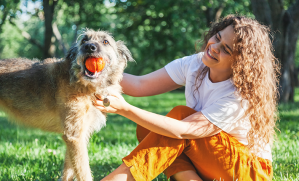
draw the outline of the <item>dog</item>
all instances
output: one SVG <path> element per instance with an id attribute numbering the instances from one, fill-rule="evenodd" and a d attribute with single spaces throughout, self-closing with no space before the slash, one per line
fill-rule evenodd
<path id="1" fill-rule="evenodd" d="M 132 55 L 125 45 L 123 41 L 115 41 L 113 37 L 107 32 L 103 31 L 95 31 L 91 29 L 85 29 L 63 59 L 49 58 L 41 62 L 37 60 L 31 60 L 23 58 L 9 59 L 0 60 L 0 109 L 4 111 L 8 116 L 14 122 L 52 132 L 61 133 L 66 146 L 66 152 L 62 180 L 65 181 L 73 180 L 75 178 L 79 181 L 88 181 L 92 180 L 92 176 L 89 164 L 87 145 L 90 137 L 93 132 L 98 131 L 106 124 L 106 115 L 94 107 L 92 103 L 96 95 L 102 95 L 106 96 L 112 93 L 110 92 L 122 94 L 122 89 L 120 83 L 123 73 L 128 61 L 133 61 Z M 89 70 L 87 66 L 93 66 L 94 61 L 87 65 L 87 62 L 90 58 L 101 59 L 101 66 L 105 67 L 100 71 Z"/>

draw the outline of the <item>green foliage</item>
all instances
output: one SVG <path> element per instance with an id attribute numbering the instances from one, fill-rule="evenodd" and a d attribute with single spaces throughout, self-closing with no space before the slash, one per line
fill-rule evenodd
<path id="1" fill-rule="evenodd" d="M 93 0 L 88 1 L 75 0 L 59 1 L 55 9 L 54 21 L 57 25 L 64 44 L 67 50 L 74 42 L 82 29 L 87 28 L 106 30 L 112 33 L 116 40 L 121 40 L 125 41 L 133 56 L 136 61 L 138 66 L 129 65 L 125 72 L 137 75 L 142 75 L 161 68 L 174 59 L 189 55 L 194 53 L 200 49 L 202 36 L 209 26 L 211 22 L 218 18 L 218 14 L 223 17 L 229 14 L 240 14 L 253 17 L 249 0 L 222 0 L 218 1 L 214 0 L 206 0 L 156 1 L 145 0 L 141 1 L 135 0 L 103 0 L 99 1 Z M 4 10 L 11 9 L 11 14 L 6 19 L 6 23 L 0 29 L 0 58 L 24 57 L 41 59 L 43 56 L 43 51 L 35 45 L 31 43 L 23 37 L 18 28 L 30 34 L 33 39 L 43 45 L 44 39 L 44 13 L 42 7 L 36 8 L 30 12 L 21 12 L 19 0 L 15 0 L 10 3 L 1 0 L 0 7 L 0 18 L 3 17 Z M 63 57 L 64 53 L 58 41 L 53 37 L 54 41 L 55 57 Z M 30 19 L 25 22 L 21 17 L 21 13 L 29 15 Z M 9 19 L 14 21 L 18 27 L 13 26 L 9 23 Z M 293 0 L 285 1 L 286 6 L 294 2 Z M 297 50 L 296 59 L 297 65 L 299 60 Z M 31 1 L 25 0 L 25 7 Z M 199 44 L 195 49 L 195 43 Z"/>
<path id="2" fill-rule="evenodd" d="M 154 1 L 146 0 L 142 1 L 136 0 L 116 1 L 92 0 L 88 1 L 74 0 L 68 1 L 59 1 L 55 9 L 55 14 L 53 22 L 57 24 L 65 46 L 67 49 L 75 41 L 82 28 L 88 28 L 106 30 L 112 33 L 116 40 L 122 40 L 126 42 L 128 47 L 133 54 L 138 66 L 129 66 L 126 71 L 130 73 L 139 75 L 149 73 L 162 67 L 172 60 L 195 53 L 195 44 L 201 37 L 208 28 L 211 22 L 215 20 L 217 13 L 222 16 L 233 13 L 238 13 L 252 16 L 251 13 L 249 0 L 222 0 L 218 1 L 214 0 L 208 0 Z M 30 58 L 42 58 L 42 52 L 38 47 L 22 37 L 21 33 L 15 30 L 11 35 L 9 29 L 10 24 L 6 22 L 5 27 L 9 27 L 4 31 L 0 32 L 0 36 L 5 38 L 0 44 L 0 58 L 8 58 L 20 56 Z M 42 45 L 44 40 L 44 15 L 42 7 L 34 9 L 32 13 L 26 12 L 31 18 L 27 21 L 22 21 L 20 14 L 13 19 L 21 30 L 28 32 L 34 39 Z M 56 39 L 55 44 L 55 57 L 63 57 L 64 53 Z M 199 43 L 197 49 L 201 48 Z"/>
<path id="3" fill-rule="evenodd" d="M 216 12 L 223 6 L 222 16 L 232 13 L 238 12 L 242 14 L 249 14 L 249 1 L 244 0 L 232 1 L 220 1 L 210 0 L 196 1 L 192 0 L 170 1 L 152 1 L 148 0 L 140 1 L 129 0 L 127 1 L 116 1 L 115 9 L 116 7 L 115 19 L 112 30 L 116 36 L 126 41 L 129 48 L 132 52 L 133 56 L 136 60 L 138 67 L 130 66 L 127 70 L 127 72 L 140 75 L 141 74 L 145 74 L 162 67 L 169 62 L 175 59 L 192 54 L 196 52 L 195 43 L 201 38 L 203 34 L 208 28 L 210 22 L 215 20 Z M 197 48 L 197 51 L 199 49 L 200 43 Z"/>
<path id="4" fill-rule="evenodd" d="M 0 45 L 0 49 L 1 51 L 0 56 L 1 60 L 3 58 L 8 58 L 17 57 L 19 56 L 18 51 L 19 50 L 21 50 L 21 45 L 20 43 L 24 41 L 23 37 L 19 35 L 19 32 L 12 26 L 7 22 L 4 24 L 4 28 L 5 27 L 0 35 L 0 40 L 1 38 Z"/>
<path id="5" fill-rule="evenodd" d="M 287 10 L 291 5 L 295 3 L 296 0 L 284 0 L 283 3 L 284 9 Z"/>
<path id="6" fill-rule="evenodd" d="M 0 112 L 0 180 L 56 180 L 61 176 L 61 172 L 63 165 L 65 146 L 60 135 L 52 133 L 43 132 L 37 129 L 25 128 L 8 123 L 4 114 Z M 99 180 L 110 173 L 122 163 L 121 159 L 136 147 L 137 143 L 135 132 L 136 125 L 131 121 L 118 115 L 110 114 L 108 118 L 107 126 L 91 137 L 89 147 L 89 153 L 90 163 L 94 178 L 94 180 Z M 290 104 L 281 104 L 279 107 L 280 122 L 278 122 L 278 127 L 280 131 L 273 147 L 273 156 L 274 180 L 280 181 L 283 180 L 298 180 L 299 176 L 299 155 L 298 151 L 299 147 L 299 104 L 297 102 Z M 143 109 L 164 115 L 177 105 L 185 105 L 185 99 L 183 93 L 174 92 L 156 96 L 139 98 L 124 96 L 127 101 L 132 104 Z M 166 178 L 162 174 L 155 180 L 166 181 Z M 297 90 L 297 97 L 299 100 L 299 91 Z"/>
<path id="7" fill-rule="evenodd" d="M 0 3 L 0 28 L 1 26 L 5 21 L 8 17 L 15 18 L 17 13 L 20 12 L 20 9 L 18 8 L 20 3 L 20 0 L 1 0 Z M 1 32 L 1 27 L 0 30 Z"/>

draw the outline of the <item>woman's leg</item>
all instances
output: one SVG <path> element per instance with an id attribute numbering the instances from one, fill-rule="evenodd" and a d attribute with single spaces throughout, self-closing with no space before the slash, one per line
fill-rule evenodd
<path id="1" fill-rule="evenodd" d="M 202 181 L 202 180 L 198 175 L 192 163 L 188 157 L 183 153 L 178 157 L 177 157 L 173 163 L 164 171 L 164 174 L 169 178 L 171 175 L 171 181 Z M 136 132 L 137 138 L 140 143 L 150 132 L 149 130 L 139 125 L 137 125 Z M 168 116 L 174 116 L 169 114 L 168 114 Z M 192 111 L 191 115 L 193 113 Z"/>
<path id="2" fill-rule="evenodd" d="M 123 159 L 124 163 L 129 167 L 131 167 L 131 171 L 134 176 L 135 180 L 151 180 L 166 169 L 165 173 L 168 177 L 177 173 L 181 172 L 178 176 L 182 176 L 185 173 L 191 172 L 195 175 L 197 175 L 194 167 L 187 156 L 181 153 L 184 149 L 186 140 L 182 140 L 165 137 L 151 132 L 148 130 L 138 125 L 137 126 L 137 138 L 141 143 L 132 153 Z M 197 111 L 185 106 L 177 106 L 170 111 L 166 116 L 180 120 L 181 120 Z M 201 180 L 198 175 L 197 177 L 193 176 L 193 180 Z M 177 180 L 182 180 L 181 177 L 177 177 Z M 139 165 L 135 165 L 136 162 Z M 142 171 L 146 169 L 146 172 Z M 187 172 L 182 172 L 184 171 L 189 171 Z"/>
<path id="3" fill-rule="evenodd" d="M 177 168 L 175 164 L 173 168 L 170 173 L 174 173 L 184 171 L 192 171 L 194 176 L 196 174 L 195 170 L 190 161 L 184 154 L 177 159 L 178 155 L 182 153 L 184 140 L 181 140 L 169 138 L 153 133 L 146 129 L 138 125 L 137 126 L 137 139 L 142 143 L 137 146 L 130 155 L 123 159 L 124 163 L 106 177 L 102 181 L 113 180 L 117 181 L 126 180 L 134 180 L 132 176 L 131 171 L 133 173 L 136 180 L 152 180 L 159 174 L 167 168 L 175 159 L 180 160 L 177 164 L 184 164 Z M 196 112 L 190 108 L 183 106 L 177 106 L 170 111 L 166 116 L 180 120 Z M 165 154 L 161 154 L 161 152 L 171 153 L 171 158 L 167 157 Z M 135 166 L 131 164 L 139 161 L 143 162 Z M 182 172 L 177 179 L 181 181 L 181 177 L 184 173 Z M 158 168 L 156 162 L 163 163 Z M 184 165 L 185 169 L 179 169 Z M 169 164 L 165 164 L 166 161 Z M 197 179 L 200 180 L 199 176 Z M 143 170 L 145 169 L 149 171 Z M 146 139 L 143 141 L 141 140 Z M 155 146 L 148 146 L 153 145 Z"/>
<path id="4" fill-rule="evenodd" d="M 172 169 L 176 170 L 177 168 L 174 163 L 178 160 L 177 157 L 183 152 L 190 158 L 197 171 L 204 180 L 224 180 L 269 180 L 272 176 L 272 167 L 270 162 L 260 158 L 252 157 L 248 150 L 234 138 L 223 132 L 211 137 L 194 140 L 179 140 L 166 137 L 153 133 L 149 133 L 139 145 L 134 149 L 132 153 L 123 159 L 123 160 L 127 167 L 123 167 L 126 172 L 126 176 L 121 178 L 130 179 L 128 171 L 129 167 L 131 173 L 136 180 L 140 181 L 153 179 L 164 170 L 167 168 L 167 172 Z M 175 115 L 178 114 L 185 114 L 187 107 L 179 107 L 170 112 Z M 174 171 L 175 176 L 186 171 L 183 170 L 178 172 Z M 119 169 L 121 175 L 123 170 Z"/>
<path id="5" fill-rule="evenodd" d="M 120 165 L 120 166 L 107 176 L 100 181 L 135 181 L 135 180 L 132 175 L 130 171 L 130 169 L 131 168 L 127 167 L 124 163 Z"/>
<path id="6" fill-rule="evenodd" d="M 184 148 L 184 153 L 188 156 L 197 170 L 200 177 L 204 180 L 235 180 L 242 181 L 240 180 L 248 181 L 252 180 L 257 181 L 267 181 L 272 179 L 272 175 L 273 173 L 271 163 L 270 161 L 257 157 L 252 154 L 247 147 L 242 144 L 236 139 L 223 131 L 218 134 L 211 137 L 204 138 L 200 139 L 190 140 L 188 147 Z"/>
<path id="7" fill-rule="evenodd" d="M 203 181 L 198 175 L 195 171 L 191 170 L 186 170 L 188 171 L 182 171 L 175 174 L 171 177 L 171 181 L 173 180 L 176 181 Z"/>
<path id="8" fill-rule="evenodd" d="M 247 147 L 242 144 L 235 138 L 224 132 L 218 134 L 210 137 L 192 140 L 187 140 L 186 147 L 183 152 L 165 172 L 168 177 L 172 175 L 176 178 L 176 175 L 190 169 L 199 173 L 199 176 L 205 180 L 220 180 L 221 178 L 227 180 L 249 180 L 272 180 L 273 170 L 271 161 L 256 157 L 251 153 Z M 192 109 L 184 106 L 177 106 L 169 115 L 181 120 L 196 112 Z"/>

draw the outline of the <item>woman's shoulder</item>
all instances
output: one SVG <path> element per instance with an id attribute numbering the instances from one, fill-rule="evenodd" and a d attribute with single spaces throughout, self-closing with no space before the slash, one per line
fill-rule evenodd
<path id="1" fill-rule="evenodd" d="M 184 57 L 180 60 L 184 62 L 184 64 L 188 64 L 189 67 L 194 69 L 195 67 L 196 69 L 200 68 L 200 69 L 204 67 L 205 66 L 202 61 L 202 59 L 204 52 L 200 52 L 189 56 Z"/>
<path id="2" fill-rule="evenodd" d="M 190 60 L 200 64 L 202 64 L 202 58 L 204 54 L 204 52 L 198 52 L 200 53 L 196 53 L 192 55 L 185 57 L 188 58 Z"/>
<path id="3" fill-rule="evenodd" d="M 200 53 L 196 53 L 191 55 L 185 56 L 181 58 L 176 59 L 175 62 L 176 60 L 185 61 L 192 61 L 200 63 L 202 63 L 202 59 L 201 61 L 203 54 L 204 56 L 204 52 L 198 52 Z"/>
<path id="4" fill-rule="evenodd" d="M 198 59 L 200 59 L 200 62 L 202 57 L 203 57 L 204 53 L 204 52 L 200 52 L 196 54 Z"/>
<path id="5" fill-rule="evenodd" d="M 171 67 L 172 68 L 179 67 L 183 69 L 185 69 L 185 71 L 189 70 L 190 68 L 192 69 L 201 67 L 205 64 L 203 64 L 201 59 L 203 55 L 203 52 L 199 52 L 201 53 L 198 53 L 191 55 L 179 58 L 176 59 L 172 61 L 165 66 L 167 68 Z"/>

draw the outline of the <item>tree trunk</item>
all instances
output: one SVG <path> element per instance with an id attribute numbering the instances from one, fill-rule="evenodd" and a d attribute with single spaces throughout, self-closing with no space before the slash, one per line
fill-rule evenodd
<path id="1" fill-rule="evenodd" d="M 44 45 L 43 58 L 53 57 L 55 53 L 55 48 L 53 48 L 52 40 L 53 34 L 52 22 L 53 20 L 54 14 L 54 10 L 57 3 L 57 0 L 56 1 L 52 0 L 43 0 L 43 6 L 45 21 L 45 28 L 44 41 Z"/>
<path id="2" fill-rule="evenodd" d="M 298 9 L 299 7 L 299 0 L 298 0 L 285 11 L 281 0 L 251 0 L 253 12 L 255 15 L 257 20 L 264 24 L 269 26 L 274 33 L 274 39 L 273 43 L 274 49 L 274 53 L 275 57 L 279 59 L 281 63 L 281 67 L 280 88 L 279 90 L 280 94 L 280 101 L 283 102 L 294 101 L 294 90 L 298 83 L 298 74 L 296 70 L 295 63 L 295 58 L 296 44 L 298 39 L 299 15 Z"/>

